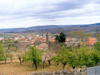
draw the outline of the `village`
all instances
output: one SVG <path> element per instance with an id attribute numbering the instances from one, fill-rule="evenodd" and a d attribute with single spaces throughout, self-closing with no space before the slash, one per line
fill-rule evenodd
<path id="1" fill-rule="evenodd" d="M 4 55 L 4 59 L 1 59 L 0 63 L 1 69 L 0 68 L 1 72 L 0 73 L 6 72 L 5 73 L 7 74 L 16 73 L 16 74 L 20 72 L 22 73 L 20 74 L 26 74 L 26 72 L 28 73 L 39 72 L 40 70 L 40 72 L 44 71 L 42 72 L 48 71 L 50 72 L 55 71 L 62 70 L 61 66 L 62 65 L 58 66 L 58 69 L 53 65 L 55 61 L 55 57 L 57 56 L 58 58 L 57 54 L 62 47 L 62 45 L 64 45 L 65 49 L 68 49 L 69 51 L 73 52 L 74 49 L 80 49 L 81 47 L 81 46 L 85 47 L 85 45 L 89 47 L 91 50 L 98 41 L 96 38 L 97 37 L 89 37 L 85 39 L 78 38 L 66 36 L 65 39 L 64 43 L 62 44 L 61 42 L 61 44 L 57 41 L 56 37 L 61 35 L 60 34 L 62 33 L 63 34 L 66 35 L 63 33 L 62 32 L 57 34 L 48 33 L 38 34 L 32 34 L 24 35 L 16 33 L 12 34 L 15 36 L 11 37 L 1 37 L 0 40 L 3 44 L 4 46 L 4 48 L 1 46 L 0 47 L 2 47 L 1 49 L 4 49 Z M 40 68 L 40 66 L 36 72 L 35 69 L 36 68 L 38 67 L 32 67 L 30 62 L 28 63 L 26 63 L 24 59 L 26 54 L 26 53 L 30 51 L 30 47 L 33 46 L 34 46 L 33 48 L 33 52 L 35 49 L 34 47 L 38 48 L 36 50 L 38 51 L 39 49 L 42 53 L 42 64 L 41 64 L 43 68 L 43 69 Z M 68 71 L 73 72 L 74 67 L 72 64 L 72 68 L 69 66 L 68 66 L 64 68 L 68 70 Z M 62 61 L 67 60 L 63 58 L 65 58 L 64 56 L 61 61 L 60 59 L 60 62 L 64 65 Z M 5 71 L 5 69 L 8 69 L 9 67 L 9 70 Z M 67 57 L 66 55 L 68 54 L 65 54 L 66 58 Z M 71 58 L 71 55 L 68 57 Z M 64 52 L 66 53 L 67 50 Z M 40 52 L 39 56 L 41 54 Z M 57 57 L 56 61 L 58 59 Z M 21 67 L 20 68 L 20 69 L 17 68 Z M 78 50 L 80 51 L 82 50 Z M 14 66 L 16 67 L 13 67 Z M 10 71 L 11 70 L 13 71 Z"/>
<path id="2" fill-rule="evenodd" d="M 48 50 L 50 46 L 50 45 L 54 44 L 52 45 L 56 44 L 55 45 L 57 44 L 55 37 L 56 34 L 48 33 L 42 33 L 44 34 L 39 35 L 41 34 L 35 34 L 31 35 L 33 34 L 25 36 L 20 34 L 14 34 L 14 37 L 7 37 L 9 38 L 2 37 L 1 36 L 0 41 L 7 40 L 9 40 L 18 41 L 15 43 L 20 45 L 18 46 L 23 48 L 21 49 L 23 49 L 28 46 L 33 45 L 34 45 L 38 48 L 42 50 Z M 67 36 L 65 41 L 65 45 L 68 46 L 76 46 L 82 43 L 83 43 L 89 46 L 93 46 L 96 42 L 98 42 L 97 38 L 95 37 L 88 37 L 84 39 L 72 37 Z"/>

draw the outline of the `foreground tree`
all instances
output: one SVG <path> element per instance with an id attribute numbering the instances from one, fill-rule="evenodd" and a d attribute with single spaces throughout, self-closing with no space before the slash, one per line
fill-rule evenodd
<path id="1" fill-rule="evenodd" d="M 35 66 L 36 71 L 38 67 L 41 63 L 42 61 L 41 51 L 39 50 L 34 46 L 33 46 L 29 48 L 31 49 L 26 53 L 24 57 L 24 61 L 31 61 L 33 66 Z"/>
<path id="2" fill-rule="evenodd" d="M 70 51 L 67 50 L 65 46 L 63 46 L 59 51 L 56 57 L 55 55 L 52 59 L 52 60 L 58 64 L 61 63 L 63 66 L 63 70 L 65 67 L 67 63 L 68 65 L 69 59 L 71 55 Z"/>

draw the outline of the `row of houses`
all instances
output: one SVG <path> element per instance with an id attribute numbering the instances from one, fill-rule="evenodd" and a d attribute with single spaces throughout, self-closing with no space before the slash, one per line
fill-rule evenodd
<path id="1" fill-rule="evenodd" d="M 55 36 L 52 36 L 51 32 L 50 34 L 46 33 L 48 34 L 40 35 L 33 35 L 25 36 L 19 35 L 21 36 L 16 35 L 18 36 L 11 38 L 8 39 L 17 40 L 15 41 L 21 42 L 19 43 L 23 45 L 19 45 L 23 47 L 25 46 L 34 45 L 38 48 L 43 50 L 47 50 L 49 47 L 49 43 L 54 44 L 56 44 Z M 90 38 L 85 39 L 85 41 L 80 40 L 82 39 L 70 37 L 66 37 L 65 45 L 66 44 L 68 46 L 76 46 L 80 44 L 82 42 L 83 42 L 87 45 L 91 46 L 94 45 L 97 41 L 97 39 L 93 37 L 88 37 Z M 4 40 L 4 38 L 0 38 L 0 40 Z"/>

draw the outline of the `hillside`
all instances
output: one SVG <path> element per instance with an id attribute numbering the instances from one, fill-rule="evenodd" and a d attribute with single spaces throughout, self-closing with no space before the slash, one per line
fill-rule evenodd
<path id="1" fill-rule="evenodd" d="M 64 32 L 74 31 L 78 31 L 82 30 L 80 31 L 91 32 L 100 31 L 100 23 L 95 23 L 97 24 L 93 24 L 79 25 L 55 25 L 41 26 L 36 26 L 25 28 L 16 28 L 4 29 L 0 29 L 0 32 L 5 32 L 9 33 L 9 32 L 13 33 L 17 32 L 21 33 L 22 32 L 42 32 L 40 33 L 47 32 L 55 33 Z"/>

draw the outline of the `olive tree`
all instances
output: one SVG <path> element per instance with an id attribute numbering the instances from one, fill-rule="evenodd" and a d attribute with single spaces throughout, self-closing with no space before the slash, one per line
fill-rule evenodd
<path id="1" fill-rule="evenodd" d="M 100 61 L 99 52 L 100 51 L 95 50 L 95 49 L 84 46 L 78 49 L 73 50 L 72 52 L 72 56 L 71 56 L 69 64 L 72 65 L 81 67 L 85 65 L 85 66 L 89 66 L 87 67 L 98 65 L 96 64 Z M 74 62 L 71 62 L 72 61 Z"/>
<path id="2" fill-rule="evenodd" d="M 24 61 L 31 61 L 32 62 L 32 66 L 35 66 L 36 71 L 39 65 L 42 61 L 42 56 L 40 55 L 42 55 L 40 50 L 35 47 L 36 46 L 31 46 L 29 51 L 27 52 L 26 53 L 24 57 Z"/>
<path id="3" fill-rule="evenodd" d="M 63 66 L 63 70 L 65 68 L 66 64 L 68 64 L 71 53 L 71 52 L 67 50 L 65 46 L 61 47 L 61 48 L 57 54 L 57 56 L 55 56 L 51 59 L 54 61 L 58 64 L 61 63 Z"/>
<path id="4" fill-rule="evenodd" d="M 87 46 L 83 46 L 77 49 L 78 48 L 76 48 L 71 51 L 69 49 L 68 51 L 66 47 L 62 47 L 57 54 L 57 56 L 53 57 L 53 59 L 56 63 L 60 63 L 63 64 L 63 69 L 66 65 L 67 64 L 73 67 L 73 69 L 76 67 L 89 66 L 87 67 L 98 65 L 96 64 L 100 62 L 100 54 L 99 56 L 100 52 L 99 51 L 92 48 L 86 47 Z"/>

